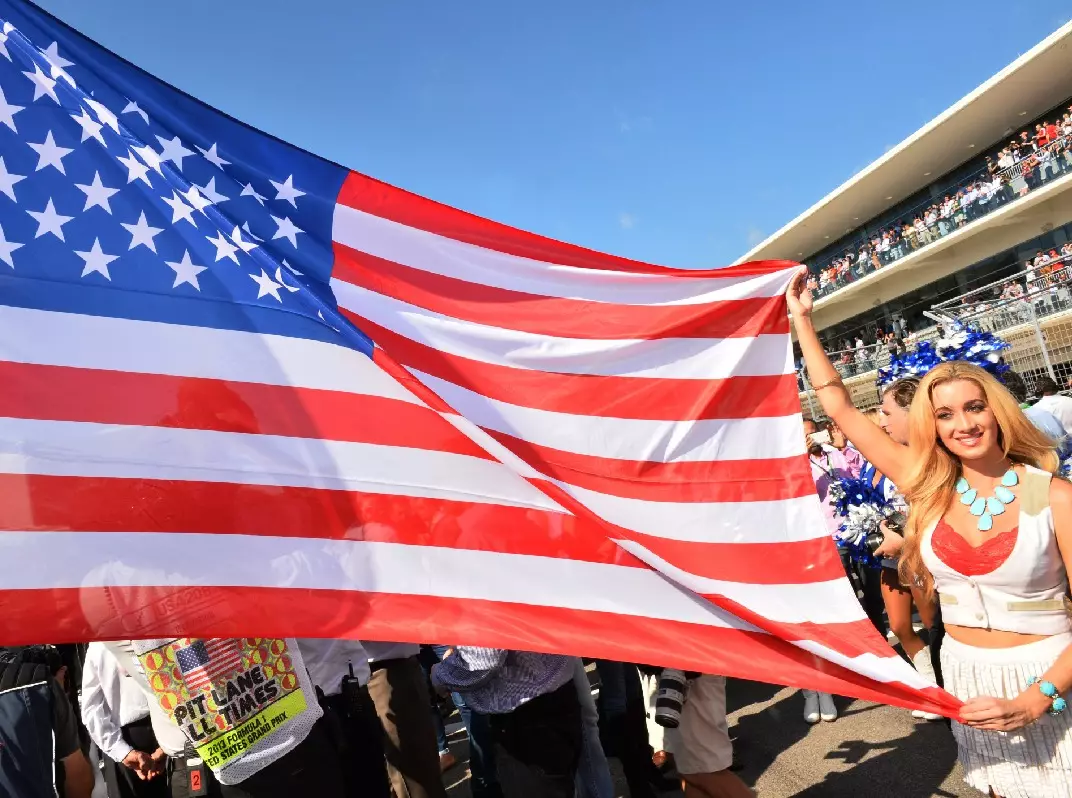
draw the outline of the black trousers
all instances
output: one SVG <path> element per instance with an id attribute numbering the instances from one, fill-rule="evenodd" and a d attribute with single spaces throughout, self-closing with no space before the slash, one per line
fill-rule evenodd
<path id="1" fill-rule="evenodd" d="M 539 696 L 510 713 L 489 715 L 495 752 L 498 779 L 504 798 L 574 798 L 575 778 L 582 746 L 582 723 L 579 703 L 574 684 L 570 681 L 553 692 Z"/>
<path id="2" fill-rule="evenodd" d="M 886 638 L 888 628 L 885 617 L 885 608 L 881 590 L 881 582 L 880 569 L 865 567 L 851 560 L 847 551 L 839 547 L 839 552 L 843 567 L 850 582 L 857 593 L 858 601 L 879 634 Z"/>
<path id="3" fill-rule="evenodd" d="M 374 704 L 366 687 L 362 687 L 354 701 L 348 702 L 342 694 L 321 698 L 321 703 L 325 710 L 325 721 L 336 725 L 334 734 L 337 750 L 339 750 L 346 798 L 391 798 L 392 792 L 387 770 L 384 749 L 384 732 Z"/>
<path id="4" fill-rule="evenodd" d="M 170 794 L 166 775 L 162 774 L 151 780 L 146 781 L 139 778 L 137 773 L 122 763 L 108 759 L 104 772 L 104 776 L 110 798 L 167 798 Z M 121 728 L 122 738 L 136 750 L 151 754 L 156 751 L 158 744 L 152 729 L 150 719 L 146 717 Z"/>
<path id="5" fill-rule="evenodd" d="M 237 785 L 221 785 L 220 793 L 223 798 L 295 798 L 302 796 L 321 798 L 344 798 L 344 787 L 339 757 L 320 719 L 303 742 L 283 757 L 268 765 Z"/>

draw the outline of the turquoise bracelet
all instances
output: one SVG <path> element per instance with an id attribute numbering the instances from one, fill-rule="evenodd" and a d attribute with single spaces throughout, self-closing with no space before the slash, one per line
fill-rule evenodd
<path id="1" fill-rule="evenodd" d="M 1056 686 L 1051 682 L 1032 677 L 1028 682 L 1028 686 L 1037 684 L 1042 694 L 1048 698 L 1052 699 L 1052 705 L 1049 714 L 1055 716 L 1065 711 L 1067 707 L 1067 703 L 1065 699 L 1059 695 Z"/>

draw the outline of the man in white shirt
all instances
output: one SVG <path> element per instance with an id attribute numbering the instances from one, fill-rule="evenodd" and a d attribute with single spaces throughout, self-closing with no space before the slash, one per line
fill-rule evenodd
<path id="1" fill-rule="evenodd" d="M 150 722 L 148 697 L 102 642 L 93 642 L 88 647 L 82 673 L 81 716 L 90 737 L 109 761 L 105 763 L 105 776 L 110 798 L 166 798 L 170 794 L 165 773 L 167 758 L 157 741 Z"/>
<path id="2" fill-rule="evenodd" d="M 1068 434 L 1072 435 L 1072 399 L 1058 393 L 1058 388 L 1055 382 L 1049 377 L 1044 377 L 1036 381 L 1036 389 L 1042 394 L 1042 398 L 1033 407 L 1049 412 L 1057 418 Z"/>
<path id="3" fill-rule="evenodd" d="M 358 640 L 306 639 L 297 640 L 311 680 L 316 688 L 328 727 L 339 750 L 347 798 L 392 798 L 384 754 L 384 731 L 367 688 L 371 673 L 366 650 Z"/>
<path id="4" fill-rule="evenodd" d="M 396 798 L 446 798 L 439 763 L 439 755 L 431 713 L 431 699 L 426 675 L 417 658 L 420 648 L 417 644 L 362 641 L 368 655 L 371 672 L 368 688 L 386 735 L 385 749 L 389 776 Z"/>

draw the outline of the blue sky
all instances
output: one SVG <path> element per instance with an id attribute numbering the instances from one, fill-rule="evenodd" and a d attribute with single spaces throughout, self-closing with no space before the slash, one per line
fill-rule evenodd
<path id="1" fill-rule="evenodd" d="M 496 0 L 183 0 L 40 0 L 40 5 L 116 52 L 201 99 L 278 136 L 367 174 L 481 215 L 578 244 L 665 265 L 708 268 L 730 262 L 1057 28 L 1069 17 L 1058 5 L 1015 2 L 928 3 L 925 10 L 901 3 L 867 3 L 833 0 L 728 3 L 721 0 L 543 0 L 537 4 Z"/>

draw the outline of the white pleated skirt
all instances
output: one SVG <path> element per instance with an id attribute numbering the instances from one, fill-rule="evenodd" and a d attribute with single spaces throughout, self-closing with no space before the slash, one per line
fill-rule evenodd
<path id="1" fill-rule="evenodd" d="M 1071 708 L 1057 716 L 1046 715 L 1034 724 L 1014 732 L 983 731 L 953 721 L 952 728 L 958 747 L 958 755 L 967 783 L 985 794 L 992 790 L 1003 798 L 1072 798 L 1072 712 Z M 941 666 L 946 689 L 963 701 L 982 695 L 1012 699 L 1026 689 L 1030 678 L 1040 678 L 1072 641 L 1072 631 L 1027 645 L 1000 649 L 979 648 L 960 643 L 946 636 L 941 647 Z M 1072 694 L 1064 696 L 1072 703 Z"/>

